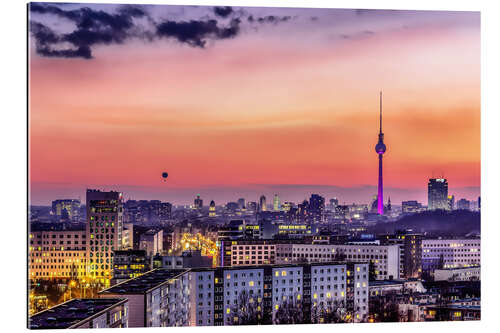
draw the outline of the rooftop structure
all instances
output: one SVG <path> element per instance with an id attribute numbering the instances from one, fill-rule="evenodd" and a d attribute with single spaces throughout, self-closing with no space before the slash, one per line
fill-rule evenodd
<path id="1" fill-rule="evenodd" d="M 169 282 L 169 280 L 174 279 L 188 271 L 189 270 L 183 269 L 166 270 L 160 269 L 156 269 L 158 270 L 153 270 L 133 279 L 125 281 L 114 286 L 104 290 L 99 293 L 111 293 L 142 294 L 150 290 L 158 287 L 164 284 Z"/>
<path id="2" fill-rule="evenodd" d="M 73 299 L 49 309 L 38 313 L 29 318 L 29 329 L 59 329 L 80 328 L 123 327 L 117 317 L 121 320 L 125 313 L 119 306 L 127 304 L 127 299 L 117 298 L 106 298 L 102 299 Z M 92 322 L 102 316 L 107 317 L 107 313 L 114 310 L 116 312 L 121 311 L 120 315 L 106 320 L 103 322 L 100 321 Z M 119 323 L 116 325 L 113 323 Z"/>

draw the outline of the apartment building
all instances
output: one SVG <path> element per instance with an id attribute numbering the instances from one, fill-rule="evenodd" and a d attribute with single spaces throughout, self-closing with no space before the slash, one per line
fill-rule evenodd
<path id="1" fill-rule="evenodd" d="M 99 292 L 99 298 L 124 298 L 128 300 L 129 304 L 129 316 L 128 321 L 129 327 L 155 327 L 178 326 L 185 326 L 189 325 L 189 312 L 190 308 L 189 287 L 189 280 L 188 270 L 163 270 L 157 269 L 130 280 L 125 281 L 114 286 Z"/>
<path id="2" fill-rule="evenodd" d="M 247 316 L 249 311 L 264 316 L 270 313 L 270 321 L 274 320 L 279 309 L 286 303 L 301 303 L 305 318 L 312 318 L 314 311 L 320 308 L 343 308 L 348 316 L 346 320 L 357 322 L 365 321 L 368 314 L 369 263 L 342 263 L 327 262 L 319 264 L 297 264 L 207 268 L 198 268 L 179 270 L 156 269 L 134 279 L 129 280 L 99 293 L 100 298 L 127 298 L 130 307 L 129 327 L 189 326 L 216 326 L 241 324 L 242 316 Z"/>
<path id="3" fill-rule="evenodd" d="M 54 231 L 33 231 L 29 233 L 28 264 L 28 272 L 30 280 L 47 279 L 77 279 L 86 276 L 86 234 L 85 230 L 62 230 Z"/>
<path id="4" fill-rule="evenodd" d="M 107 299 L 73 299 L 38 313 L 30 317 L 28 321 L 28 327 L 31 329 L 62 329 L 85 328 L 124 328 L 128 327 L 128 300 L 121 298 L 109 298 Z"/>

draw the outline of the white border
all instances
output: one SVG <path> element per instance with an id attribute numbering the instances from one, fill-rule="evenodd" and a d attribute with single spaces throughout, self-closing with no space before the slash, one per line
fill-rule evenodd
<path id="1" fill-rule="evenodd" d="M 377 324 L 339 325 L 238 327 L 238 333 L 250 332 L 256 329 L 277 332 L 299 332 L 307 328 L 325 332 L 330 330 L 355 332 L 369 330 L 373 332 L 400 331 L 415 332 L 425 330 L 452 330 L 459 333 L 498 327 L 497 302 L 499 298 L 496 277 L 500 276 L 496 258 L 500 219 L 495 204 L 500 199 L 496 191 L 500 188 L 499 177 L 500 170 L 499 145 L 500 106 L 498 102 L 499 88 L 498 82 L 500 54 L 499 49 L 500 13 L 498 1 L 444 0 L 393 1 L 387 0 L 338 0 L 334 1 L 320 0 L 222 0 L 204 1 L 200 0 L 136 1 L 87 1 L 81 0 L 80 3 L 137 3 L 162 4 L 302 7 L 335 8 L 408 9 L 481 11 L 482 67 L 482 131 L 481 135 L 482 149 L 482 248 L 482 318 L 481 322 Z M 21 1 L 2 3 L 1 55 L 2 91 L 1 105 L 1 170 L 2 180 L 0 194 L 2 236 L 2 273 L 1 326 L 6 331 L 25 330 L 26 318 L 26 163 L 26 3 Z M 191 332 L 195 330 L 214 333 L 220 330 L 230 332 L 230 327 L 206 328 L 171 328 L 177 332 Z M 134 329 L 134 332 L 152 332 L 160 329 Z"/>

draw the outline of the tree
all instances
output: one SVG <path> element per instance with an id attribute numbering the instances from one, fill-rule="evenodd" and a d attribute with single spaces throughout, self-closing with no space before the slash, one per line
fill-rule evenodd
<path id="1" fill-rule="evenodd" d="M 370 317 L 376 322 L 398 322 L 400 313 L 399 312 L 399 307 L 398 303 L 395 298 L 395 295 L 391 294 L 390 295 L 380 296 L 370 298 L 370 306 L 369 304 L 370 312 Z"/>
<path id="2" fill-rule="evenodd" d="M 244 290 L 239 293 L 236 303 L 231 308 L 230 312 L 232 316 L 228 316 L 227 325 L 253 325 L 264 324 L 262 306 L 262 302 L 258 302 L 259 298 L 253 297 L 255 296 L 249 294 L 248 290 Z"/>
<path id="3" fill-rule="evenodd" d="M 295 295 L 292 300 L 286 299 L 280 304 L 274 315 L 272 323 L 275 324 L 302 324 L 307 323 L 308 318 L 305 318 L 304 314 L 302 301 L 296 298 L 299 295 Z"/>
<path id="4" fill-rule="evenodd" d="M 351 321 L 353 314 L 347 310 L 345 306 L 343 301 L 327 301 L 326 305 L 322 302 L 313 306 L 311 310 L 311 323 L 346 323 Z"/>

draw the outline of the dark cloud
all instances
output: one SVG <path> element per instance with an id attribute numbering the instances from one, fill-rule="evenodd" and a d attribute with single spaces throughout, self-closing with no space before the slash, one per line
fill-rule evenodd
<path id="1" fill-rule="evenodd" d="M 232 14 L 233 12 L 233 11 L 232 7 L 226 6 L 224 7 L 214 7 L 214 11 L 215 15 L 225 18 Z"/>
<path id="2" fill-rule="evenodd" d="M 46 47 L 37 49 L 38 54 L 48 57 L 71 58 L 78 58 L 91 59 L 92 57 L 91 51 L 90 47 L 86 46 L 82 46 L 76 49 L 65 49 L 61 50 L 53 49 Z"/>
<path id="3" fill-rule="evenodd" d="M 92 58 L 91 46 L 98 44 L 122 43 L 128 38 L 135 37 L 139 37 L 132 28 L 134 27 L 133 18 L 140 18 L 148 15 L 147 13 L 139 7 L 127 5 L 120 7 L 117 14 L 110 14 L 106 12 L 91 9 L 86 7 L 72 10 L 64 10 L 53 5 L 48 5 L 33 3 L 29 7 L 32 13 L 45 14 L 52 14 L 70 20 L 76 24 L 77 29 L 70 33 L 66 34 L 57 34 L 53 31 L 39 23 L 31 25 L 31 31 L 36 40 L 37 46 L 37 53 L 44 56 L 59 57 L 79 57 L 88 59 Z M 64 42 L 71 43 L 73 47 L 62 49 L 57 48 L 58 44 Z"/>
<path id="4" fill-rule="evenodd" d="M 219 27 L 217 20 L 199 21 L 194 20 L 177 22 L 173 21 L 167 21 L 162 23 L 157 26 L 157 35 L 160 37 L 166 37 L 173 38 L 182 43 L 186 43 L 190 46 L 204 48 L 208 40 L 224 39 L 236 37 L 240 30 L 240 19 L 233 19 L 228 27 Z"/>
<path id="5" fill-rule="evenodd" d="M 171 38 L 194 47 L 205 48 L 208 42 L 218 40 L 234 38 L 241 33 L 241 26 L 243 18 L 250 23 L 267 24 L 276 24 L 291 20 L 292 16 L 277 16 L 271 15 L 260 17 L 254 17 L 243 10 L 235 10 L 231 7 L 214 7 L 212 16 L 224 18 L 223 23 L 209 16 L 198 20 L 182 21 L 171 19 L 161 22 L 155 22 L 145 9 L 141 6 L 133 5 L 122 5 L 113 13 L 97 10 L 87 7 L 72 9 L 63 6 L 61 8 L 54 4 L 36 3 L 31 3 L 29 7 L 31 13 L 43 15 L 51 14 L 75 23 L 76 29 L 69 33 L 59 33 L 38 22 L 31 22 L 30 30 L 35 40 L 37 53 L 43 56 L 72 58 L 77 57 L 88 59 L 92 58 L 92 49 L 96 45 L 120 44 L 132 38 L 138 38 L 149 41 L 164 38 Z M 139 24 L 137 19 L 146 18 L 148 24 L 146 26 Z M 224 19 L 232 16 L 230 22 Z"/>
<path id="6" fill-rule="evenodd" d="M 270 15 L 268 16 L 260 17 L 256 19 L 257 22 L 262 23 L 271 23 L 276 24 L 282 22 L 286 22 L 292 19 L 292 17 L 290 16 L 284 16 L 280 17 L 278 16 Z"/>

